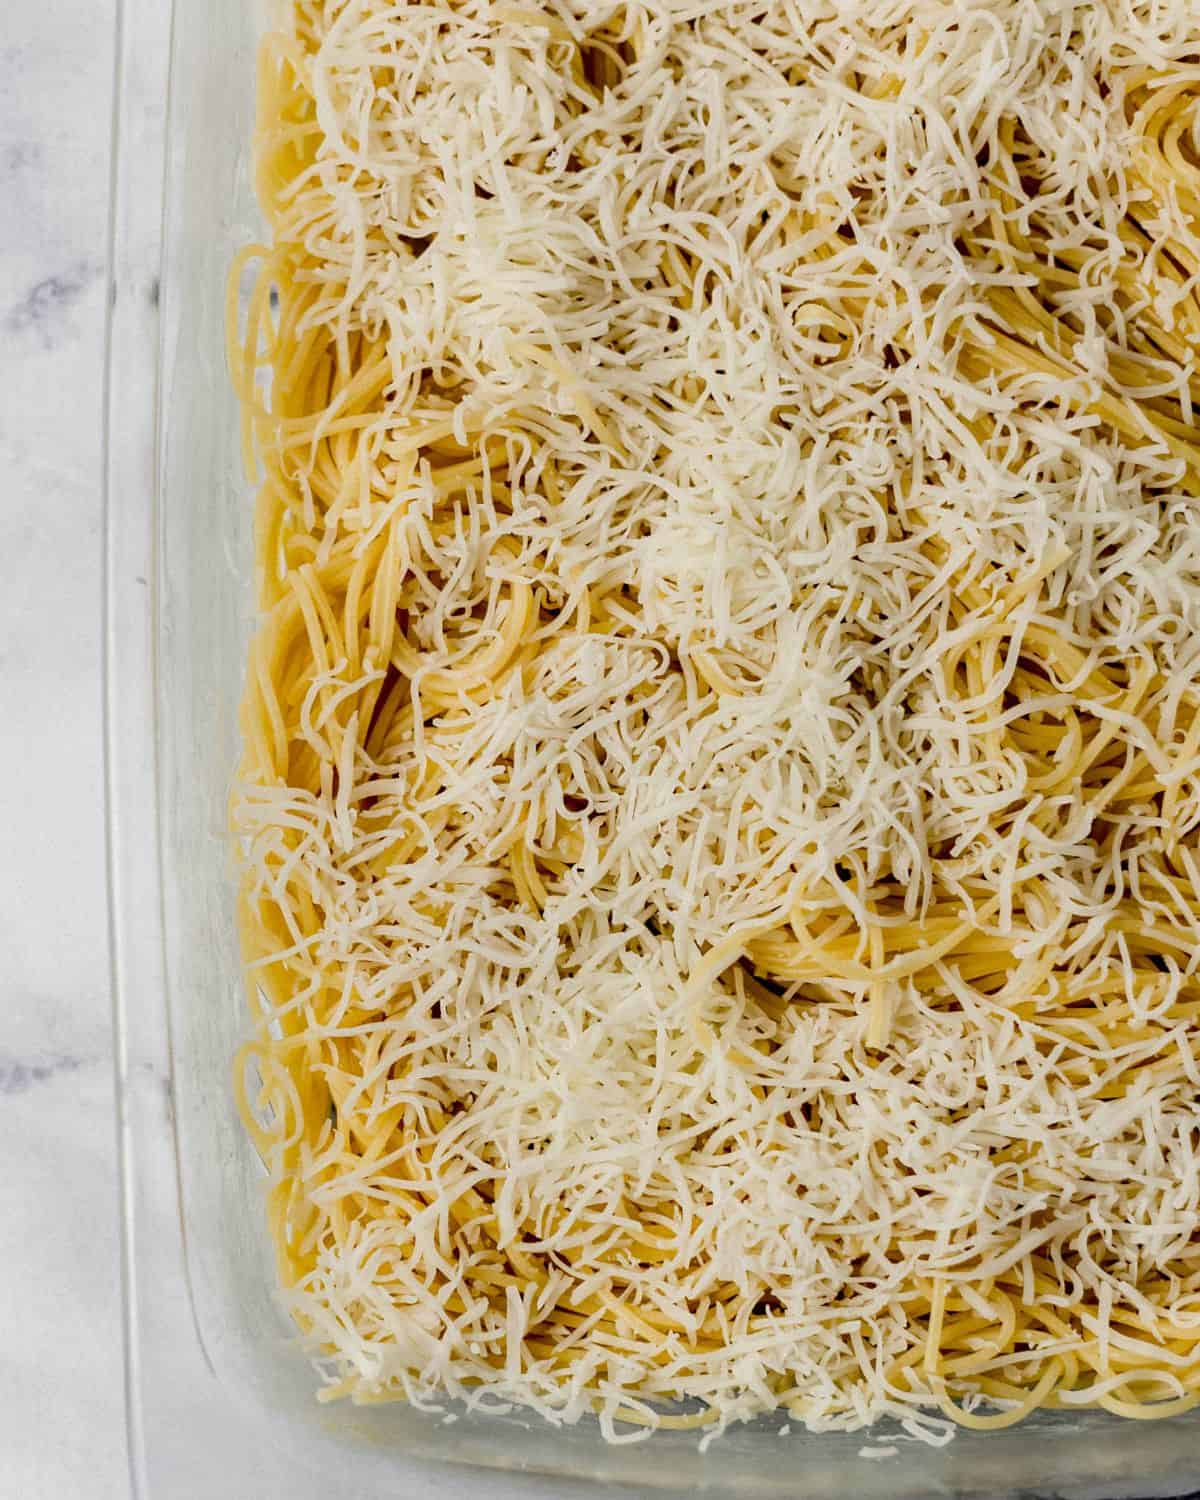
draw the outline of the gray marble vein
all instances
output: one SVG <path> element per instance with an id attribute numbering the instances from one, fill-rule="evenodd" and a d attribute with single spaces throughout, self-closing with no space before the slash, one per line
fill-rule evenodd
<path id="1" fill-rule="evenodd" d="M 33 334 L 45 350 L 52 350 L 62 341 L 66 327 L 74 309 L 87 291 L 104 273 L 103 263 L 83 260 L 39 280 L 9 307 L 0 322 L 0 334 L 11 336 Z"/>
<path id="2" fill-rule="evenodd" d="M 64 1055 L 17 1058 L 0 1055 L 0 1099 L 25 1093 L 66 1073 L 72 1073 L 87 1065 L 87 1060 L 76 1056 Z"/>

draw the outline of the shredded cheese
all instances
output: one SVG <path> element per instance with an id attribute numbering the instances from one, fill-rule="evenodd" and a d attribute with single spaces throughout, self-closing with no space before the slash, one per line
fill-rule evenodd
<path id="1" fill-rule="evenodd" d="M 244 762 L 235 801 L 255 1035 L 238 1061 L 244 1113 L 271 1174 L 270 1216 L 286 1298 L 336 1397 L 515 1401 L 562 1422 L 596 1411 L 610 1438 L 657 1425 L 721 1425 L 773 1409 L 813 1430 L 858 1428 L 889 1415 L 931 1442 L 1056 1403 L 1169 1415 L 1200 1392 L 1200 894 L 1196 848 L 1200 817 L 1200 45 L 1187 0 L 643 0 L 291 0 L 261 56 L 257 180 L 271 239 L 238 259 L 230 295 L 231 366 L 261 482 L 256 531 L 261 622 L 246 681 Z"/>

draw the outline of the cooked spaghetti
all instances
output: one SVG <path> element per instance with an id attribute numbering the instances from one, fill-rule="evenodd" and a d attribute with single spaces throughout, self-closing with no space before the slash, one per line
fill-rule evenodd
<path id="1" fill-rule="evenodd" d="M 336 1397 L 517 1401 L 559 1420 L 701 1425 L 778 1409 L 818 1430 L 896 1417 L 916 1430 L 1006 1424 L 1043 1405 L 1166 1416 L 1200 1400 L 1200 293 L 1200 34 L 1191 0 L 644 0 L 293 0 L 262 49 L 256 172 L 270 239 L 241 256 L 230 284 L 231 361 L 256 472 L 258 628 L 249 663 L 236 811 L 254 1034 L 237 1065 L 243 1113 L 270 1172 L 269 1217 L 285 1296 Z"/>

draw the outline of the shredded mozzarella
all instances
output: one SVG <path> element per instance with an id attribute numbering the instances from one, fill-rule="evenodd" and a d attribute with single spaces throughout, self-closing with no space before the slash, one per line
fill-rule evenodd
<path id="1" fill-rule="evenodd" d="M 1200 57 L 1193 6 L 1148 0 L 539 0 L 296 0 L 264 54 L 259 182 L 272 233 L 247 335 L 233 358 L 265 476 L 258 520 L 263 623 L 246 690 L 246 762 L 237 801 L 263 1109 L 253 1127 L 274 1177 L 272 1213 L 288 1300 L 339 1395 L 518 1401 L 557 1421 L 662 1422 L 661 1402 L 695 1399 L 718 1425 L 777 1408 L 816 1431 L 890 1417 L 939 1442 L 942 1410 L 978 1426 L 1049 1400 L 1130 1404 L 1193 1399 L 1199 1331 L 1200 535 L 1200 369 Z"/>

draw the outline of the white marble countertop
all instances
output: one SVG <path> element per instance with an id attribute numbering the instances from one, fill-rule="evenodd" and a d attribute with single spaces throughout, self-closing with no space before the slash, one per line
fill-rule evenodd
<path id="1" fill-rule="evenodd" d="M 0 445 L 5 546 L 0 550 L 0 676 L 3 837 L 0 861 L 0 935 L 4 1018 L 0 1045 L 0 1494 L 28 1500 L 65 1496 L 99 1500 L 128 1495 L 125 1452 L 112 1072 L 104 899 L 100 668 L 101 391 L 114 0 L 7 0 L 0 52 Z"/>

